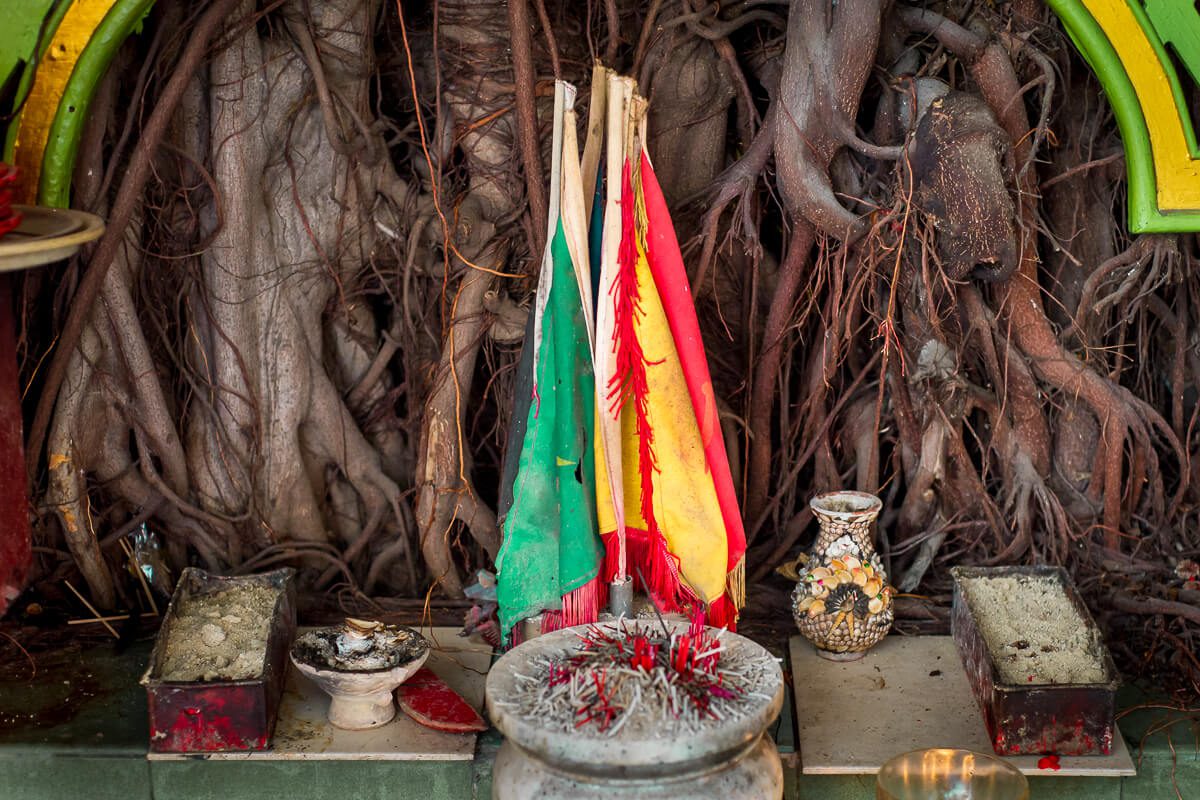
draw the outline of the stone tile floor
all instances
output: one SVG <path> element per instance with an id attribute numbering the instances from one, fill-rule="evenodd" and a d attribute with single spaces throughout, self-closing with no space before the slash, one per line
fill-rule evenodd
<path id="1" fill-rule="evenodd" d="M 398 711 L 395 718 L 385 725 L 367 731 L 346 731 L 327 724 L 329 698 L 315 683 L 289 667 L 271 749 L 244 753 L 217 753 L 206 757 L 211 761 L 295 761 L 308 760 L 331 761 L 471 761 L 475 755 L 476 736 L 436 731 L 420 725 Z M 459 637 L 453 628 L 426 628 L 421 631 L 434 645 L 425 664 L 478 710 L 483 709 L 485 676 L 491 662 L 492 648 L 484 641 Z M 194 758 L 188 754 L 150 753 L 151 761 L 182 761 Z"/>

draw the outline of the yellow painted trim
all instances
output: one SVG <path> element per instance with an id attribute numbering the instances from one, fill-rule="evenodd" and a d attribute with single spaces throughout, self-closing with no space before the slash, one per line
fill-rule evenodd
<path id="1" fill-rule="evenodd" d="M 36 202 L 43 156 L 59 104 L 77 61 L 98 27 L 117 0 L 75 0 L 64 16 L 38 66 L 33 86 L 22 111 L 14 151 L 14 163 L 22 170 L 18 189 L 19 203 L 32 204 Z"/>
<path id="2" fill-rule="evenodd" d="M 1200 209 L 1200 162 L 1192 158 L 1186 135 L 1179 116 L 1167 71 L 1126 0 L 1085 0 L 1084 5 L 1104 31 L 1117 54 L 1134 88 L 1148 131 L 1156 176 L 1158 206 L 1162 211 Z"/>

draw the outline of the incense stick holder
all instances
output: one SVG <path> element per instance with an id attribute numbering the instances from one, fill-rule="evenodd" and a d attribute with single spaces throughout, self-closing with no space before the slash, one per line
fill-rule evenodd
<path id="1" fill-rule="evenodd" d="M 253 576 L 228 577 L 209 574 L 197 568 L 185 568 L 182 573 L 164 617 L 142 684 L 146 687 L 149 717 L 150 751 L 157 753 L 189 753 L 261 750 L 269 748 L 284 687 L 288 648 L 296 629 L 295 569 L 285 568 Z M 263 591 L 272 597 L 263 641 L 254 646 L 252 636 L 239 652 L 221 654 L 224 645 L 234 645 L 252 626 L 248 614 L 210 618 L 199 610 L 219 608 L 235 596 Z M 208 624 L 194 625 L 198 616 Z"/>
<path id="2" fill-rule="evenodd" d="M 622 580 L 614 580 L 609 585 L 609 610 L 615 618 L 628 618 L 633 616 L 633 600 L 634 596 L 633 587 L 633 580 L 631 576 L 627 576 Z"/>
<path id="3" fill-rule="evenodd" d="M 564 679 L 562 672 L 547 673 L 551 664 L 562 664 L 589 646 L 589 638 L 624 637 L 621 653 L 632 653 L 630 666 L 604 670 L 604 679 L 589 671 L 580 678 L 582 686 L 592 686 L 594 677 L 611 690 L 621 673 L 626 681 L 636 680 L 629 670 L 650 669 L 656 657 L 662 662 L 662 652 L 628 634 L 639 626 L 658 632 L 673 643 L 691 639 L 689 622 L 602 623 L 558 630 L 522 644 L 502 656 L 488 672 L 486 691 L 488 715 L 505 738 L 493 768 L 493 799 L 516 800 L 533 797 L 543 800 L 661 800 L 725 797 L 752 800 L 777 800 L 782 797 L 783 771 L 778 751 L 766 731 L 783 706 L 783 677 L 777 661 L 757 643 L 727 631 L 707 628 L 697 652 L 677 643 L 670 653 L 672 663 L 693 652 L 696 662 L 717 651 L 730 671 L 753 676 L 745 690 L 733 694 L 719 717 L 705 714 L 688 724 L 688 701 L 681 696 L 675 714 L 637 716 L 634 705 L 619 703 L 633 719 L 612 718 L 606 728 L 592 718 L 577 726 L 573 709 L 555 705 L 574 690 L 569 683 L 556 683 L 567 693 L 546 701 L 535 693 Z M 639 688 L 636 708 L 645 708 L 649 696 Z"/>

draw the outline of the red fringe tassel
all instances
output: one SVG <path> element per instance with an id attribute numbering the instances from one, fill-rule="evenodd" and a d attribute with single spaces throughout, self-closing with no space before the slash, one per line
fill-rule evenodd
<path id="1" fill-rule="evenodd" d="M 561 610 L 547 610 L 542 613 L 542 632 L 548 632 L 574 626 L 597 622 L 602 606 L 606 603 L 607 585 L 599 575 L 587 583 L 563 596 Z"/>
<path id="2" fill-rule="evenodd" d="M 726 628 L 732 631 L 736 631 L 736 625 L 738 617 L 738 610 L 729 595 L 726 593 L 709 605 L 707 611 L 707 625 L 714 627 Z"/>
<path id="3" fill-rule="evenodd" d="M 628 569 L 635 582 L 635 589 L 647 592 L 661 611 L 688 615 L 695 623 L 735 630 L 739 612 L 732 598 L 726 593 L 706 607 L 682 581 L 678 558 L 668 550 L 665 539 L 661 534 L 654 535 L 642 529 L 627 528 L 626 549 Z M 601 574 L 606 584 L 615 579 L 618 565 L 618 542 L 615 532 L 601 536 L 605 546 L 605 563 Z"/>
<path id="4" fill-rule="evenodd" d="M 635 583 L 635 588 L 647 592 L 662 611 L 673 612 L 685 611 L 698 605 L 698 598 L 682 583 L 678 558 L 669 551 L 665 539 L 661 533 L 651 533 L 643 529 L 627 528 L 626 535 L 627 568 Z M 604 569 L 602 573 L 606 581 L 613 581 L 617 575 L 619 554 L 617 535 L 613 533 L 602 537 L 606 548 Z"/>
<path id="5" fill-rule="evenodd" d="M 654 517 L 652 474 L 657 470 L 653 431 L 649 422 L 647 360 L 637 335 L 636 320 L 643 313 L 637 277 L 637 233 L 635 221 L 635 199 L 633 190 L 631 164 L 627 159 L 623 167 L 621 195 L 622 235 L 618 255 L 619 271 L 611 289 L 614 299 L 615 369 L 608 386 L 609 414 L 619 415 L 629 399 L 633 399 L 639 450 L 639 468 L 641 475 L 641 514 L 651 532 L 659 531 Z"/>
<path id="6" fill-rule="evenodd" d="M 679 560 L 669 549 L 655 517 L 653 501 L 653 473 L 657 471 L 653 431 L 649 421 L 648 362 L 637 335 L 636 321 L 643 313 L 637 273 L 638 239 L 635 217 L 635 201 L 631 163 L 627 160 L 623 166 L 621 193 L 622 234 L 618 254 L 618 272 L 610 291 L 614 304 L 615 369 L 607 388 L 608 414 L 619 415 L 629 400 L 633 400 L 641 487 L 640 506 L 646 529 L 626 528 L 625 549 L 627 574 L 634 578 L 636 587 L 647 592 L 663 612 L 680 612 L 689 616 L 696 629 L 705 624 L 734 629 L 738 610 L 726 593 L 707 608 L 682 581 Z M 606 550 L 604 567 L 601 574 L 605 585 L 614 580 L 620 569 L 620 539 L 614 532 L 602 537 Z M 562 625 L 575 624 L 566 622 L 566 598 Z"/>

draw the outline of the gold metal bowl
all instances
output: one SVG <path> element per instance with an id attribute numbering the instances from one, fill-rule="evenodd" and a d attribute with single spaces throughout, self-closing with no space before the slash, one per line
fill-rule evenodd
<path id="1" fill-rule="evenodd" d="M 1028 780 L 1016 767 L 996 757 L 960 749 L 934 748 L 909 752 L 893 757 L 882 766 L 877 777 L 876 800 L 1029 800 Z"/>
<path id="2" fill-rule="evenodd" d="M 99 238 L 104 233 L 104 222 L 93 214 L 73 210 L 13 204 L 12 209 L 23 216 L 20 224 L 0 239 L 0 272 L 20 270 L 62 260 L 76 253 L 81 245 Z"/>

